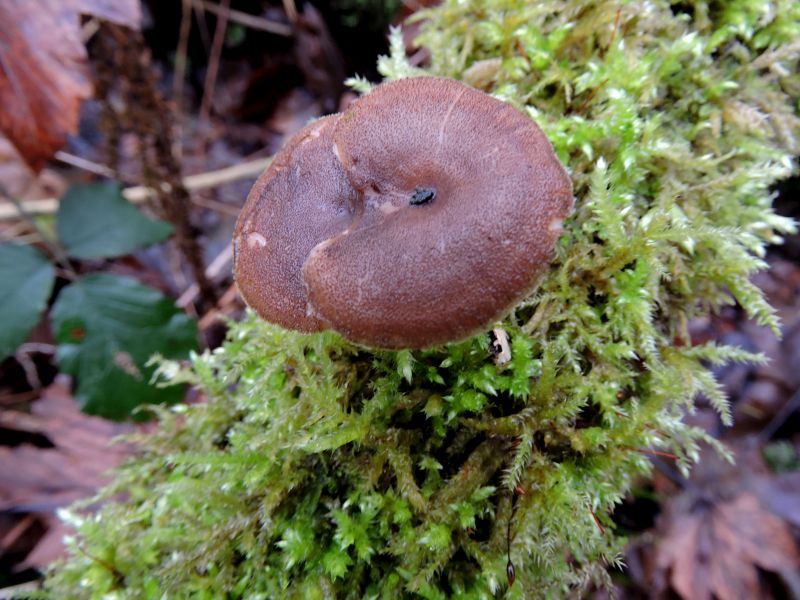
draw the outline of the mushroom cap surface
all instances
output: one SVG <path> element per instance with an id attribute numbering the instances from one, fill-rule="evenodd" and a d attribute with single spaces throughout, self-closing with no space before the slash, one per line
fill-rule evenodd
<path id="1" fill-rule="evenodd" d="M 267 320 L 306 331 L 330 327 L 356 343 L 383 348 L 419 348 L 460 340 L 492 324 L 529 293 L 547 269 L 563 222 L 573 209 L 572 185 L 545 135 L 532 120 L 513 107 L 452 79 L 423 77 L 387 82 L 352 104 L 344 114 L 326 118 L 313 142 L 291 141 L 276 160 L 281 170 L 265 173 L 251 192 L 237 228 L 237 277 L 240 287 L 259 288 L 258 298 L 243 289 L 245 300 Z M 296 160 L 315 160 L 316 182 L 283 174 Z M 290 240 L 296 209 L 303 210 L 303 224 L 294 234 L 299 243 L 283 258 L 273 253 Z M 253 247 L 242 240 L 255 233 L 269 240 L 259 251 L 259 260 L 247 255 Z M 289 200 L 291 185 L 302 192 L 299 200 Z M 290 305 L 291 319 L 276 315 Z M 271 261 L 280 266 L 262 266 L 259 261 Z M 292 300 L 277 303 L 283 293 Z"/>
<path id="2" fill-rule="evenodd" d="M 234 235 L 234 273 L 239 290 L 248 305 L 266 320 L 288 328 L 306 332 L 320 331 L 328 328 L 327 324 L 309 313 L 306 286 L 302 279 L 301 269 L 310 251 L 318 244 L 344 230 L 352 219 L 356 195 L 332 149 L 332 130 L 340 115 L 332 115 L 312 122 L 291 138 L 254 185 L 240 214 Z"/>

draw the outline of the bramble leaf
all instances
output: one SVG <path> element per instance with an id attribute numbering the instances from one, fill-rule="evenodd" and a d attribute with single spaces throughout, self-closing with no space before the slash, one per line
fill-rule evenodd
<path id="1" fill-rule="evenodd" d="M 148 364 L 150 357 L 157 353 L 168 358 L 185 358 L 196 346 L 197 327 L 194 321 L 177 308 L 171 299 L 131 278 L 101 272 L 82 278 L 62 290 L 52 310 L 54 330 L 59 344 L 57 356 L 61 370 L 77 378 L 76 398 L 86 412 L 116 419 L 126 418 L 141 403 L 175 403 L 182 397 L 182 387 L 157 388 L 149 382 L 156 367 Z"/>
<path id="2" fill-rule="evenodd" d="M 168 222 L 148 218 L 122 196 L 119 184 L 111 182 L 72 186 L 60 201 L 57 217 L 57 230 L 59 239 L 70 256 L 86 259 L 95 258 L 110 258 L 126 255 L 140 248 L 167 239 L 174 228 Z"/>
<path id="3" fill-rule="evenodd" d="M 55 275 L 53 266 L 47 258 L 33 247 L 8 244 L 0 246 L 0 315 L 0 360 L 13 353 L 19 345 L 25 341 L 37 323 L 52 290 Z"/>

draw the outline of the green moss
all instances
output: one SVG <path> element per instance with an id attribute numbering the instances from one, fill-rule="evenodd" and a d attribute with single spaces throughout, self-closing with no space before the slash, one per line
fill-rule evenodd
<path id="1" fill-rule="evenodd" d="M 551 271 L 536 293 L 501 324 L 511 339 L 511 361 L 495 365 L 488 334 L 437 350 L 375 353 L 354 347 L 331 333 L 303 337 L 249 318 L 233 326 L 224 348 L 194 358 L 189 368 L 163 364 L 164 378 L 195 384 L 210 402 L 161 412 L 162 430 L 142 440 L 145 454 L 122 469 L 106 496 L 123 490 L 127 496 L 86 517 L 70 516 L 80 526 L 69 559 L 52 570 L 47 583 L 54 597 L 343 598 L 414 596 L 427 598 L 560 597 L 606 581 L 625 541 L 616 535 L 609 514 L 638 476 L 650 472 L 646 449 L 674 452 L 685 470 L 695 458 L 704 433 L 681 422 L 699 393 L 705 395 L 728 421 L 727 400 L 706 365 L 755 358 L 740 349 L 691 345 L 687 321 L 736 302 L 754 319 L 777 330 L 776 316 L 748 277 L 763 266 L 764 248 L 793 226 L 771 211 L 770 185 L 790 174 L 798 136 L 800 5 L 792 1 L 638 2 L 451 0 L 430 12 L 421 40 L 431 51 L 430 73 L 468 79 L 528 112 L 546 131 L 573 178 L 577 203 Z M 392 55 L 379 65 L 389 79 L 411 73 L 395 34 Z M 506 568 L 509 539 L 517 583 L 508 591 Z"/>

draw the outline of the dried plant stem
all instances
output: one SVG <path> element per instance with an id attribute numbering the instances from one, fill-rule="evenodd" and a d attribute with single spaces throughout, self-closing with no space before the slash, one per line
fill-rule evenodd
<path id="1" fill-rule="evenodd" d="M 207 122 L 210 115 L 211 105 L 214 94 L 222 49 L 228 22 L 229 12 L 230 0 L 221 0 L 220 11 L 217 15 L 217 20 L 204 83 L 204 91 L 199 112 L 199 118 L 201 122 Z"/>
<path id="2" fill-rule="evenodd" d="M 229 8 L 226 12 L 229 20 L 236 23 L 252 29 L 288 37 L 292 35 L 292 30 L 290 26 L 236 10 Z M 195 0 L 194 4 L 203 10 L 219 16 L 223 13 L 223 8 L 211 2 L 203 0 Z"/>
<path id="3" fill-rule="evenodd" d="M 255 177 L 265 169 L 271 161 L 271 156 L 254 160 L 224 168 L 203 173 L 186 176 L 182 180 L 184 187 L 189 191 L 195 191 L 213 188 L 227 183 Z M 50 214 L 56 211 L 58 207 L 58 198 L 46 198 L 42 199 L 25 201 L 19 203 L 25 212 L 30 215 Z M 123 189 L 122 194 L 129 202 L 140 203 L 154 198 L 157 193 L 154 189 L 146 185 L 139 185 Z M 18 218 L 20 213 L 12 206 L 5 206 L 0 203 L 0 222 Z M 192 198 L 192 202 L 201 206 L 208 206 L 208 201 Z M 5 193 L 5 198 L 10 197 Z"/>
<path id="4" fill-rule="evenodd" d="M 152 193 L 148 193 L 161 215 L 175 226 L 174 239 L 199 289 L 197 311 L 201 312 L 215 304 L 216 291 L 205 273 L 203 251 L 198 239 L 198 234 L 191 220 L 191 196 L 180 175 L 179 147 L 174 130 L 176 120 L 174 111 L 158 90 L 156 72 L 151 63 L 150 55 L 141 34 L 107 23 L 101 27 L 100 36 L 102 55 L 97 59 L 105 69 L 98 69 L 99 80 L 98 85 L 106 106 L 106 113 L 116 118 L 106 120 L 104 130 L 111 142 L 108 149 L 113 168 L 117 166 L 119 131 L 126 129 L 133 131 L 140 140 L 143 179 Z M 201 109 L 201 120 L 208 117 L 219 65 L 227 19 L 224 13 L 219 17 L 211 51 L 206 79 L 206 88 Z M 182 25 L 185 40 L 190 23 L 188 18 L 190 5 L 184 4 L 184 17 Z M 118 92 L 122 100 L 120 109 L 110 103 L 111 91 Z M 223 0 L 223 8 L 227 9 L 231 0 Z"/>
<path id="5" fill-rule="evenodd" d="M 229 243 L 224 250 L 215 257 L 205 270 L 206 278 L 213 279 L 219 275 L 223 268 L 229 264 L 233 257 L 233 246 Z M 189 286 L 177 300 L 176 304 L 181 307 L 185 307 L 194 302 L 200 290 L 196 283 Z"/>
<path id="6" fill-rule="evenodd" d="M 38 234 L 42 242 L 56 261 L 63 269 L 68 278 L 73 279 L 77 279 L 77 275 L 72 267 L 66 254 L 57 241 L 53 239 L 49 234 L 42 229 L 30 213 L 26 211 L 24 205 L 13 196 L 7 193 L 5 189 L 0 184 L 0 193 L 7 198 L 12 203 L 17 215 L 27 222 L 32 229 Z"/>
<path id="7" fill-rule="evenodd" d="M 176 116 L 176 125 L 179 129 L 175 137 L 173 147 L 173 151 L 179 159 L 182 155 L 182 138 L 180 130 L 182 126 L 183 116 L 183 92 L 187 62 L 188 47 L 189 35 L 191 30 L 192 16 L 192 0 L 182 0 L 182 14 L 179 35 L 179 39 L 175 59 L 175 68 L 173 76 L 173 101 L 175 106 Z"/>
<path id="8" fill-rule="evenodd" d="M 224 313 L 224 308 L 231 304 L 238 295 L 238 289 L 235 283 L 232 283 L 222 295 L 217 303 L 216 307 L 209 311 L 198 320 L 198 327 L 202 333 L 205 331 Z"/>
<path id="9" fill-rule="evenodd" d="M 31 388 L 37 390 L 42 388 L 36 365 L 30 355 L 33 353 L 40 353 L 54 355 L 56 351 L 56 347 L 50 344 L 36 343 L 24 343 L 18 347 L 14 355 L 15 359 L 23 369 L 27 382 Z"/>
<path id="10" fill-rule="evenodd" d="M 297 23 L 298 18 L 298 12 L 294 0 L 282 0 L 284 10 L 289 20 L 293 24 Z"/>
<path id="11" fill-rule="evenodd" d="M 35 519 L 35 515 L 31 513 L 26 515 L 1 538 L 0 539 L 0 552 L 6 553 L 26 531 L 29 528 L 34 524 Z"/>
<path id="12" fill-rule="evenodd" d="M 126 111 L 132 126 L 145 146 L 143 154 L 143 171 L 145 179 L 156 192 L 159 208 L 163 216 L 175 226 L 175 240 L 200 290 L 200 304 L 213 305 L 215 298 L 215 292 L 209 280 L 205 277 L 203 255 L 196 231 L 191 223 L 189 191 L 183 185 L 180 175 L 181 168 L 173 150 L 172 111 L 157 89 L 155 74 L 150 62 L 150 57 L 140 35 L 126 32 L 115 26 L 109 26 L 109 31 L 121 53 L 121 65 L 128 74 L 129 87 Z"/>
<path id="13" fill-rule="evenodd" d="M 69 153 L 64 151 L 58 151 L 55 155 L 56 159 L 63 163 L 100 176 L 110 178 L 115 177 L 114 171 L 110 168 L 104 165 L 95 162 Z"/>

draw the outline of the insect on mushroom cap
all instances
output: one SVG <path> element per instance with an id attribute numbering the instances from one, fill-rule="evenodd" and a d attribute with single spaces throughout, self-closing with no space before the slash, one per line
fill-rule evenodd
<path id="1" fill-rule="evenodd" d="M 330 327 L 356 343 L 383 348 L 419 348 L 460 340 L 490 325 L 530 292 L 547 269 L 564 219 L 573 211 L 572 184 L 544 134 L 533 121 L 512 106 L 451 79 L 425 77 L 387 82 L 351 105 L 346 112 L 312 123 L 289 143 L 252 190 L 237 226 L 236 278 L 247 302 L 267 320 L 306 331 Z M 281 254 L 297 220 L 303 222 L 297 234 L 302 243 Z M 286 169 L 299 169 L 315 181 L 287 177 Z M 306 316 L 306 320 L 276 316 L 282 310 Z M 272 242 L 248 244 L 254 233 Z M 309 128 L 320 133 L 309 142 Z M 295 194 L 289 180 L 303 193 Z M 313 187 L 316 203 L 307 194 Z"/>

